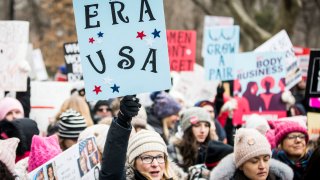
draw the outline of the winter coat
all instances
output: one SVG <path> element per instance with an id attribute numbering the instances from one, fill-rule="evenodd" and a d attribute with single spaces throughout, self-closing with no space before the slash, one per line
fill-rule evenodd
<path id="1" fill-rule="evenodd" d="M 110 179 L 121 180 L 141 180 L 145 179 L 140 173 L 128 165 L 125 164 L 126 160 L 126 156 L 128 144 L 129 139 L 132 127 L 127 128 L 123 127 L 116 122 L 116 120 L 113 120 L 108 133 L 102 157 L 101 168 L 99 179 L 102 180 Z M 175 172 L 179 179 L 184 179 L 187 175 L 183 173 L 180 169 L 173 164 L 170 164 L 170 166 L 174 172 Z"/>
<path id="2" fill-rule="evenodd" d="M 234 160 L 234 154 L 232 153 L 221 160 L 219 164 L 211 171 L 210 176 L 210 180 L 230 180 L 234 179 L 236 171 L 237 171 L 236 166 Z M 285 164 L 277 160 L 271 158 L 270 161 L 269 176 L 267 177 L 275 177 L 275 179 L 284 180 L 292 180 L 293 178 L 293 172 L 291 168 Z"/>

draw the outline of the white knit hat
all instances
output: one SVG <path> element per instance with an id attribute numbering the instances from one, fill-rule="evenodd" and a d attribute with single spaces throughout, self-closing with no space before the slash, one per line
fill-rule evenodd
<path id="1" fill-rule="evenodd" d="M 235 139 L 234 150 L 236 167 L 238 168 L 239 167 L 248 160 L 254 157 L 262 155 L 270 155 L 271 158 L 271 146 L 268 141 L 266 137 L 259 132 L 259 131 L 255 129 L 251 129 L 241 128 L 236 132 Z"/>
<path id="2" fill-rule="evenodd" d="M 160 135 L 156 132 L 148 130 L 140 130 L 139 132 L 132 136 L 129 140 L 129 142 L 127 154 L 128 161 L 131 165 L 132 164 L 135 158 L 144 153 L 150 151 L 157 151 L 164 152 L 168 157 L 167 147 L 164 141 Z"/>
<path id="3" fill-rule="evenodd" d="M 13 174 L 15 175 L 15 170 L 14 172 L 15 164 L 16 154 L 15 152 L 19 142 L 21 141 L 17 138 L 10 138 L 5 140 L 0 140 L 0 161 L 7 166 L 8 170 Z"/>
<path id="4" fill-rule="evenodd" d="M 256 114 L 252 114 L 246 119 L 245 124 L 245 128 L 252 128 L 256 129 L 264 134 L 270 129 L 270 127 L 267 120 L 263 116 Z"/>
<path id="5" fill-rule="evenodd" d="M 185 131 L 191 126 L 198 123 L 199 122 L 208 122 L 211 126 L 211 119 L 210 115 L 204 108 L 198 107 L 191 107 L 182 112 L 181 116 L 181 120 L 180 122 L 182 130 Z"/>

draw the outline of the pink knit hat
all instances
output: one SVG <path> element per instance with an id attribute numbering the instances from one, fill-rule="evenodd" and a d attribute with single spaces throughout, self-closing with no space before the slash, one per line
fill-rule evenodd
<path id="1" fill-rule="evenodd" d="M 20 140 L 17 138 L 11 138 L 4 140 L 0 140 L 0 161 L 4 163 L 7 167 L 9 171 L 13 174 L 16 174 L 14 170 L 15 168 L 15 162 L 16 154 L 15 152 L 17 147 Z"/>
<path id="2" fill-rule="evenodd" d="M 34 135 L 32 139 L 31 149 L 29 157 L 28 166 L 28 172 L 30 172 L 42 165 L 56 156 L 62 152 L 61 148 L 60 148 L 57 135 L 53 135 L 49 137 L 43 137 L 36 135 Z"/>
<path id="3" fill-rule="evenodd" d="M 266 137 L 257 130 L 256 129 L 248 128 L 241 128 L 236 132 L 235 136 L 234 153 L 235 163 L 237 168 L 239 167 L 248 160 L 254 157 L 262 155 L 270 155 L 271 158 L 271 147 Z"/>
<path id="4" fill-rule="evenodd" d="M 277 147 L 282 141 L 289 133 L 296 132 L 300 132 L 306 135 L 306 143 L 308 143 L 309 138 L 308 136 L 307 129 L 302 126 L 298 123 L 297 122 L 287 121 L 288 122 L 283 122 L 277 125 L 275 129 L 275 142 Z"/>
<path id="5" fill-rule="evenodd" d="M 23 108 L 21 104 L 17 99 L 9 97 L 6 97 L 1 100 L 0 101 L 0 121 L 4 119 L 8 112 L 10 112 L 12 110 L 17 109 L 21 111 L 23 115 L 24 113 L 24 112 Z"/>

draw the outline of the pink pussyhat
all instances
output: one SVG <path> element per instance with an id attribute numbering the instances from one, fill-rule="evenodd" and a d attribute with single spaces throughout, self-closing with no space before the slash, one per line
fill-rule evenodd
<path id="1" fill-rule="evenodd" d="M 30 172 L 42 165 L 56 156 L 62 152 L 61 148 L 60 148 L 57 135 L 53 135 L 49 137 L 43 137 L 36 135 L 34 135 L 32 139 L 31 149 L 29 157 L 28 166 L 28 172 Z"/>
<path id="2" fill-rule="evenodd" d="M 17 138 L 11 138 L 4 140 L 0 140 L 0 161 L 5 164 L 10 172 L 14 175 L 16 174 L 14 170 L 15 167 L 16 149 L 20 140 Z"/>

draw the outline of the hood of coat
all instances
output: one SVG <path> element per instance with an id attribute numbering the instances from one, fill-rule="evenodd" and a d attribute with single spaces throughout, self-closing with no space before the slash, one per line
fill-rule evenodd
<path id="1" fill-rule="evenodd" d="M 232 153 L 227 156 L 221 160 L 219 164 L 211 171 L 210 176 L 210 180 L 223 180 L 232 179 L 236 171 L 236 168 L 234 160 L 234 154 Z M 279 178 L 284 180 L 288 180 L 293 179 L 293 172 L 291 168 L 285 164 L 279 161 L 274 159 L 270 159 L 270 163 L 269 174 L 271 174 Z"/>
<path id="2" fill-rule="evenodd" d="M 183 180 L 187 180 L 188 178 L 188 174 L 186 173 L 179 167 L 175 164 L 176 163 L 171 162 L 170 163 L 171 174 L 175 175 L 176 178 L 175 179 Z M 126 170 L 126 180 L 136 180 L 135 177 L 135 170 L 132 166 L 127 163 L 126 164 L 125 168 Z"/>

